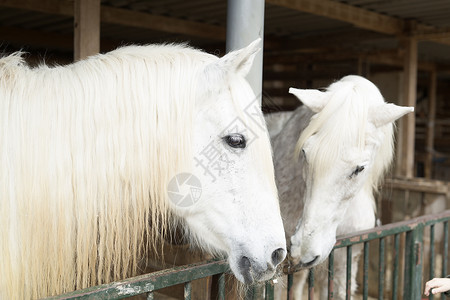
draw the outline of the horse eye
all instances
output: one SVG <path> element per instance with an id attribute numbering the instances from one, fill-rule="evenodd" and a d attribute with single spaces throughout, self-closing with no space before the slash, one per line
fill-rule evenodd
<path id="1" fill-rule="evenodd" d="M 302 151 L 303 158 L 305 162 L 307 162 L 307 158 L 306 153 L 304 149 L 300 150 Z"/>
<path id="2" fill-rule="evenodd" d="M 363 171 L 365 167 L 363 166 L 357 166 L 350 176 L 348 177 L 351 178 L 358 175 L 359 173 Z"/>
<path id="3" fill-rule="evenodd" d="M 246 146 L 246 141 L 245 137 L 241 134 L 237 133 L 233 133 L 233 134 L 228 135 L 223 138 L 224 140 L 230 147 L 235 148 L 245 148 Z"/>

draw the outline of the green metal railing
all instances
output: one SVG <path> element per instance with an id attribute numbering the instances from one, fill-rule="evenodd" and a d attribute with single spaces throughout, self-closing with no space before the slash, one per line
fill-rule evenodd
<path id="1" fill-rule="evenodd" d="M 436 276 L 445 277 L 447 273 L 449 251 L 448 247 L 449 241 L 448 224 L 450 220 L 450 209 L 438 214 L 424 216 L 409 220 L 390 224 L 359 232 L 339 237 L 335 246 L 329 257 L 328 275 L 328 299 L 333 299 L 334 257 L 334 249 L 347 248 L 346 299 L 350 299 L 351 281 L 351 263 L 352 247 L 358 244 L 363 244 L 363 268 L 362 291 L 363 299 L 368 299 L 369 281 L 369 243 L 378 240 L 379 244 L 378 253 L 378 299 L 384 299 L 386 261 L 385 263 L 386 249 L 386 238 L 393 238 L 392 257 L 392 299 L 422 299 L 424 283 L 423 278 L 427 280 Z M 435 266 L 435 227 L 438 223 L 443 225 L 442 257 L 442 274 L 434 274 Z M 399 298 L 399 292 L 400 263 L 402 250 L 400 244 L 401 233 L 405 235 L 404 239 L 403 274 L 403 289 Z M 428 261 L 429 274 L 423 274 L 423 255 L 425 247 L 429 247 L 429 254 Z M 308 299 L 313 299 L 314 283 L 314 269 L 310 269 Z M 288 300 L 292 283 L 293 273 L 300 270 L 288 269 Z M 423 238 L 426 227 L 430 237 L 429 245 L 425 245 Z M 441 299 L 446 298 L 443 294 Z M 428 299 L 433 299 L 431 295 Z"/>
<path id="2" fill-rule="evenodd" d="M 447 276 L 449 234 L 448 229 L 448 224 L 450 220 L 450 209 L 438 214 L 425 216 L 401 222 L 394 223 L 339 237 L 328 261 L 328 299 L 334 299 L 333 289 L 334 269 L 334 250 L 346 247 L 347 255 L 346 286 L 346 299 L 350 299 L 351 281 L 352 247 L 358 244 L 363 244 L 363 266 L 362 295 L 363 299 L 368 299 L 369 291 L 369 282 L 374 282 L 373 278 L 369 278 L 369 243 L 378 240 L 378 299 L 384 299 L 386 262 L 386 239 L 392 239 L 392 266 L 388 266 L 392 269 L 392 299 L 409 299 L 420 300 L 423 291 L 423 254 L 425 247 L 423 240 L 425 228 L 429 228 L 430 243 L 426 245 L 429 249 L 429 273 L 424 278 L 430 279 L 436 276 Z M 184 283 L 184 299 L 191 299 L 191 281 L 219 274 L 218 287 L 218 299 L 225 299 L 225 273 L 229 273 L 229 267 L 225 260 L 220 260 L 177 267 L 116 282 L 102 285 L 54 297 L 47 299 L 120 299 L 143 294 L 147 295 L 147 299 L 153 299 L 156 290 Z M 261 286 L 256 286 L 248 289 L 245 299 L 274 299 L 274 284 L 272 280 Z M 443 224 L 442 259 L 442 274 L 435 274 L 435 228 L 436 224 Z M 287 289 L 287 299 L 290 299 L 290 291 L 293 285 L 293 274 L 299 270 L 291 268 L 285 268 L 285 272 L 288 276 Z M 314 269 L 310 269 L 308 279 L 308 299 L 314 299 Z M 399 289 L 399 278 L 403 275 L 403 282 L 402 293 Z M 433 299 L 431 295 L 429 299 Z"/>
<path id="3" fill-rule="evenodd" d="M 229 266 L 225 260 L 215 261 L 211 261 L 176 267 L 139 276 L 116 282 L 101 285 L 73 292 L 58 296 L 47 298 L 48 300 L 77 299 L 121 299 L 139 295 L 146 294 L 148 300 L 154 299 L 154 292 L 160 289 L 180 284 L 184 284 L 184 299 L 191 300 L 191 281 L 215 275 L 219 275 L 218 286 L 218 299 L 222 300 L 225 299 L 225 273 L 229 271 Z"/>

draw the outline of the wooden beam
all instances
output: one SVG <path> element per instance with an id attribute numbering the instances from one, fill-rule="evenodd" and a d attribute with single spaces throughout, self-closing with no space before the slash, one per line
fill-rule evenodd
<path id="1" fill-rule="evenodd" d="M 424 179 L 420 178 L 402 179 L 396 178 L 386 178 L 385 182 L 385 186 L 389 189 L 398 189 L 419 192 L 448 195 L 450 190 L 449 183 L 445 181 L 431 180 Z"/>
<path id="2" fill-rule="evenodd" d="M 320 16 L 356 25 L 354 26 L 381 33 L 393 35 L 399 35 L 403 33 L 404 22 L 400 19 L 388 16 L 339 2 L 328 0 L 266 0 L 266 3 Z"/>
<path id="3" fill-rule="evenodd" d="M 434 69 L 430 74 L 429 86 L 428 105 L 428 115 L 426 137 L 426 149 L 427 155 L 426 153 L 425 168 L 425 178 L 431 179 L 432 175 L 433 160 L 434 146 L 434 137 L 436 113 L 436 102 L 437 80 L 437 73 Z"/>
<path id="4" fill-rule="evenodd" d="M 100 52 L 100 0 L 74 0 L 74 60 L 77 61 Z"/>
<path id="5" fill-rule="evenodd" d="M 173 18 L 128 10 L 110 7 L 102 7 L 101 18 L 102 22 L 127 26 L 136 27 L 176 34 L 183 34 L 203 38 L 225 41 L 226 35 L 226 28 L 199 22 L 190 21 Z"/>
<path id="6" fill-rule="evenodd" d="M 429 26 L 421 24 L 417 24 L 417 28 L 412 33 L 415 38 L 419 41 L 432 41 L 437 42 L 443 44 L 450 45 L 450 28 L 436 28 Z"/>
<path id="7" fill-rule="evenodd" d="M 101 11 L 101 22 L 126 26 L 135 27 L 175 34 L 182 34 L 190 36 L 216 40 L 225 41 L 226 35 L 226 30 L 224 27 L 203 23 L 156 15 L 124 9 L 102 6 Z M 45 0 L 39 1 L 17 0 L 0 0 L 0 6 L 34 11 L 51 14 L 70 16 L 74 16 L 73 0 Z"/>
<path id="8" fill-rule="evenodd" d="M 399 122 L 399 136 L 397 150 L 396 175 L 402 177 L 410 178 L 414 177 L 415 130 L 415 113 L 410 113 L 401 118 Z M 402 45 L 405 49 L 404 64 L 403 89 L 402 105 L 416 107 L 418 57 L 418 44 L 416 39 L 412 37 L 408 37 L 401 41 Z"/>

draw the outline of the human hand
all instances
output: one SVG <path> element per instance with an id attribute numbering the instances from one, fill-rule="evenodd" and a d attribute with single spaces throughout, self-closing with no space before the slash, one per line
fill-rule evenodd
<path id="1" fill-rule="evenodd" d="M 445 292 L 449 290 L 450 290 L 450 278 L 433 278 L 433 279 L 429 281 L 425 284 L 425 288 L 424 293 L 427 296 L 429 296 L 431 290 L 431 294 L 435 294 Z"/>

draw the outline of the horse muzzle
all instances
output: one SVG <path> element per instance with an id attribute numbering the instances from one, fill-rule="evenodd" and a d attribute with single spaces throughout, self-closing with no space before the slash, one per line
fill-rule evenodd
<path id="1" fill-rule="evenodd" d="M 285 259 L 286 255 L 286 250 L 283 248 L 278 248 L 271 252 L 270 257 L 264 260 L 258 260 L 258 259 L 243 255 L 237 259 L 235 264 L 233 264 L 233 260 L 230 261 L 230 264 L 233 270 L 233 265 L 237 266 L 235 274 L 237 278 L 245 284 L 252 284 L 256 282 L 261 282 L 266 281 L 272 278 L 275 274 L 278 265 Z"/>

